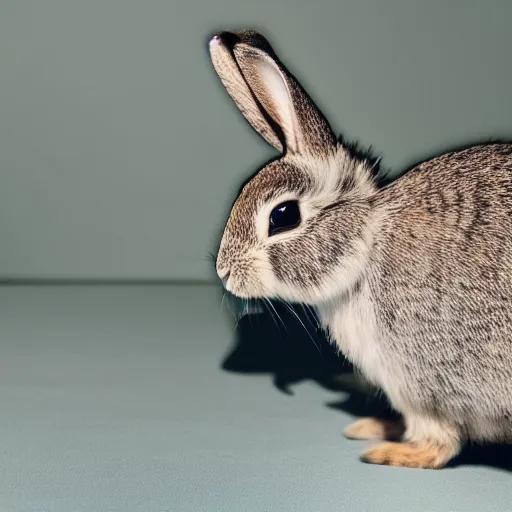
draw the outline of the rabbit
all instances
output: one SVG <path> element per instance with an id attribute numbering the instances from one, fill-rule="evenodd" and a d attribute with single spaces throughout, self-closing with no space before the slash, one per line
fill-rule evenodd
<path id="1" fill-rule="evenodd" d="M 226 290 L 240 298 L 269 298 L 312 306 L 325 333 L 371 385 L 383 392 L 399 419 L 362 418 L 347 427 L 343 433 L 350 439 L 373 440 L 360 459 L 368 463 L 417 468 L 441 469 L 451 462 L 467 443 L 511 442 L 512 430 L 512 144 L 494 142 L 477 144 L 429 159 L 394 180 L 382 183 L 374 160 L 336 136 L 328 122 L 294 76 L 284 66 L 265 37 L 255 30 L 221 31 L 209 39 L 209 52 L 215 72 L 247 121 L 279 154 L 249 180 L 234 203 L 224 228 L 216 260 L 216 271 Z"/>

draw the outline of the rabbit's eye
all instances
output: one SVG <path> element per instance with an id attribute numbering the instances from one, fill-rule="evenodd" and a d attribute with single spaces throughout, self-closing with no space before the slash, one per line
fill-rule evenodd
<path id="1" fill-rule="evenodd" d="M 301 221 L 300 210 L 297 201 L 288 201 L 280 204 L 272 210 L 269 220 L 269 236 L 298 227 Z"/>

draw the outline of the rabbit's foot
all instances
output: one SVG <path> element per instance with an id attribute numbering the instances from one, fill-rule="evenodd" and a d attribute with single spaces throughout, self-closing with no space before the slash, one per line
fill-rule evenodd
<path id="1" fill-rule="evenodd" d="M 388 442 L 380 443 L 366 450 L 362 456 L 362 460 L 369 463 L 376 464 L 398 466 L 413 468 L 436 469 L 441 469 L 460 451 L 452 445 L 446 445 L 425 441 L 423 442 L 404 442 L 400 443 Z"/>
<path id="2" fill-rule="evenodd" d="M 404 434 L 405 428 L 403 422 L 399 420 L 383 419 L 372 417 L 368 417 L 357 420 L 346 427 L 343 433 L 348 439 L 363 440 L 400 440 Z"/>

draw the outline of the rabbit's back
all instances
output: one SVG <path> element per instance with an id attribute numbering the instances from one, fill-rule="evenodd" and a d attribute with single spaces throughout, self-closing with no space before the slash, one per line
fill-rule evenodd
<path id="1" fill-rule="evenodd" d="M 499 438 L 512 436 L 512 144 L 489 144 L 445 155 L 422 164 L 383 191 L 380 200 L 388 212 L 383 228 L 377 240 L 370 283 L 384 356 L 401 380 L 400 400 L 405 400 L 412 407 L 443 417 L 450 416 L 473 438 Z"/>

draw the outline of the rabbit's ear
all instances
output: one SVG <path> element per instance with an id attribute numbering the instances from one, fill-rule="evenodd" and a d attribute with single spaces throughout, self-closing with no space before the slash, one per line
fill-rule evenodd
<path id="1" fill-rule="evenodd" d="M 280 62 L 267 40 L 260 34 L 254 31 L 240 31 L 238 32 L 223 32 L 215 36 L 210 43 L 210 52 L 214 66 L 225 87 L 247 120 L 269 143 L 281 152 L 324 154 L 336 145 L 336 139 L 328 123 L 298 82 Z"/>

